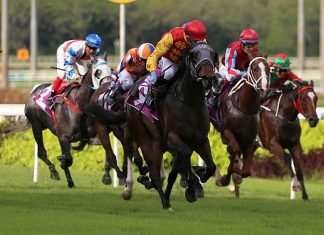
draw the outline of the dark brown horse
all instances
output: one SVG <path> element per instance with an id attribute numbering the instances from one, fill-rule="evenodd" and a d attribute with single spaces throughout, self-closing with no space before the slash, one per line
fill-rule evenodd
<path id="1" fill-rule="evenodd" d="M 208 136 L 210 125 L 208 112 L 205 101 L 205 90 L 214 77 L 214 60 L 216 55 L 212 48 L 205 42 L 200 42 L 192 46 L 193 47 L 186 53 L 185 60 L 185 66 L 181 66 L 174 79 L 164 96 L 161 96 L 156 102 L 156 109 L 160 120 L 156 123 L 152 122 L 128 104 L 126 106 L 126 111 L 127 129 L 126 134 L 127 152 L 130 156 L 132 152 L 133 143 L 139 146 L 146 162 L 148 164 L 150 177 L 153 185 L 158 192 L 164 209 L 171 209 L 170 200 L 170 193 L 178 172 L 185 175 L 188 180 L 189 185 L 185 195 L 188 201 L 194 201 L 194 196 L 193 179 L 192 180 L 190 158 L 194 150 L 203 158 L 206 164 L 206 170 L 199 174 L 201 182 L 205 182 L 215 173 L 216 167 L 213 161 Z M 170 151 L 176 155 L 175 166 L 170 174 L 168 178 L 168 185 L 165 193 L 163 193 L 160 172 L 162 156 L 165 151 Z M 129 199 L 132 195 L 132 177 L 131 164 L 128 164 L 128 175 L 126 181 L 127 184 L 123 194 L 124 198 Z M 188 198 L 187 194 L 192 194 Z"/>
<path id="2" fill-rule="evenodd" d="M 304 183 L 301 158 L 303 153 L 300 141 L 301 133 L 301 128 L 298 116 L 299 113 L 303 115 L 308 122 L 310 127 L 315 127 L 319 120 L 316 112 L 317 96 L 314 90 L 313 80 L 309 84 L 304 82 L 299 84 L 297 81 L 294 89 L 276 96 L 271 97 L 269 101 L 262 107 L 263 109 L 260 115 L 260 127 L 259 134 L 263 147 L 269 150 L 271 153 L 280 157 L 286 162 L 290 170 L 292 179 L 296 178 L 299 182 L 302 193 L 302 198 L 307 201 L 308 197 Z M 289 154 L 284 150 L 288 148 Z"/>
<path id="3" fill-rule="evenodd" d="M 69 169 L 73 162 L 72 156 L 70 152 L 71 148 L 71 143 L 87 139 L 95 136 L 95 130 L 90 128 L 87 124 L 87 117 L 83 112 L 83 108 L 89 101 L 91 96 L 95 90 L 94 86 L 98 86 L 100 82 L 106 81 L 111 79 L 111 72 L 106 61 L 101 59 L 97 63 L 92 66 L 84 76 L 81 84 L 75 83 L 71 83 L 63 93 L 63 102 L 57 103 L 55 105 L 54 123 L 52 118 L 39 107 L 35 102 L 33 97 L 45 88 L 52 84 L 43 84 L 35 88 L 30 95 L 25 106 L 25 114 L 32 127 L 33 134 L 38 146 L 37 153 L 38 157 L 44 161 L 48 166 L 51 173 L 51 179 L 60 180 L 59 174 L 56 170 L 54 164 L 48 159 L 46 150 L 44 146 L 42 131 L 49 128 L 53 134 L 57 136 L 62 150 L 62 155 L 58 157 L 61 163 L 61 168 L 64 170 L 68 184 L 70 188 L 74 187 L 74 183 L 71 176 Z"/>
<path id="4" fill-rule="evenodd" d="M 119 93 L 115 94 L 116 98 L 115 101 L 108 110 L 104 109 L 105 103 L 107 102 L 108 96 L 107 90 L 109 90 L 110 82 L 108 82 L 100 86 L 93 94 L 89 103 L 85 108 L 85 112 L 90 116 L 94 118 L 94 123 L 97 135 L 102 145 L 105 150 L 106 155 L 105 168 L 105 173 L 102 178 L 102 182 L 105 184 L 111 184 L 111 179 L 110 172 L 111 168 L 115 169 L 117 174 L 118 178 L 123 180 L 126 178 L 127 164 L 127 158 L 124 147 L 125 146 L 124 135 L 125 120 L 124 107 L 124 95 Z M 109 137 L 109 133 L 113 133 L 116 138 L 120 141 L 124 151 L 123 164 L 121 171 L 117 164 L 117 159 L 112 149 Z M 142 176 L 146 174 L 148 170 L 146 167 L 143 167 L 143 162 L 142 158 L 139 153 L 136 147 L 133 154 L 135 164 L 138 166 L 139 171 Z M 143 178 L 147 180 L 147 177 Z"/>
<path id="5" fill-rule="evenodd" d="M 227 150 L 230 155 L 230 162 L 226 173 L 220 180 L 216 179 L 216 185 L 221 186 L 227 186 L 230 182 L 232 173 L 235 187 L 236 196 L 239 197 L 239 186 L 242 182 L 242 178 L 250 176 L 250 171 L 254 149 L 253 144 L 259 128 L 259 114 L 261 97 L 265 95 L 268 87 L 269 75 L 270 70 L 266 59 L 260 55 L 250 55 L 250 62 L 247 68 L 247 75 L 236 83 L 231 85 L 226 89 L 224 91 L 220 98 L 220 110 L 222 118 L 222 124 L 220 125 L 214 121 L 216 117 L 211 117 L 211 121 L 215 128 L 219 130 L 221 134 L 222 142 L 227 145 Z M 243 163 L 240 159 L 243 154 Z"/>

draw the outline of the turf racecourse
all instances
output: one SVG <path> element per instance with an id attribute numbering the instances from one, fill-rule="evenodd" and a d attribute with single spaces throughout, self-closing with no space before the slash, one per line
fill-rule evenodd
<path id="1" fill-rule="evenodd" d="M 72 168 L 72 172 L 77 187 L 73 189 L 67 189 L 65 178 L 58 181 L 50 181 L 47 169 L 40 168 L 40 181 L 37 185 L 32 182 L 32 169 L 15 166 L 0 166 L 0 234 L 143 234 L 246 234 L 297 234 L 324 234 L 323 212 L 324 208 L 324 191 L 323 182 L 312 180 L 306 181 L 310 198 L 310 202 L 302 202 L 300 193 L 295 201 L 290 201 L 288 192 L 289 182 L 285 180 L 246 179 L 241 187 L 241 199 L 237 199 L 224 188 L 215 187 L 213 178 L 205 186 L 205 198 L 189 204 L 184 198 L 184 190 L 176 184 L 173 191 L 171 201 L 174 211 L 170 212 L 162 209 L 159 198 L 156 192 L 152 190 L 146 190 L 139 184 L 135 182 L 135 195 L 130 201 L 125 201 L 120 197 L 122 187 L 104 186 L 101 182 L 102 172 L 94 171 L 77 171 Z M 61 178 L 64 174 L 60 169 Z"/>

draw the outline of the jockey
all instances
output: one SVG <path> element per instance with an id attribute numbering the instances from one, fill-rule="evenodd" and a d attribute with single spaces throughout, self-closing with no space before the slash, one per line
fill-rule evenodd
<path id="1" fill-rule="evenodd" d="M 289 83 L 289 81 L 301 81 L 302 79 L 292 72 L 290 68 L 290 59 L 286 54 L 282 53 L 279 53 L 274 56 L 274 60 L 269 62 L 269 65 L 271 69 L 270 86 L 270 88 L 277 88 L 281 86 L 281 85 L 285 85 Z"/>
<path id="2" fill-rule="evenodd" d="M 217 91 L 215 95 L 219 94 L 224 86 L 231 82 L 235 82 L 246 74 L 245 68 L 250 62 L 248 54 L 252 52 L 256 52 L 260 49 L 258 49 L 259 36 L 257 32 L 250 28 L 248 28 L 243 30 L 240 34 L 240 40 L 230 43 L 226 49 L 224 56 L 222 58 L 222 64 L 219 69 L 219 74 L 222 76 L 218 76 L 219 82 L 218 80 L 219 87 L 219 91 Z M 217 99 L 218 98 L 214 97 L 209 100 L 210 105 L 216 105 Z"/>
<path id="3" fill-rule="evenodd" d="M 273 61 L 269 61 L 270 71 L 270 89 L 268 93 L 266 98 L 269 98 L 273 95 L 277 93 L 281 93 L 283 87 L 290 88 L 294 86 L 292 82 L 295 81 L 302 81 L 302 79 L 292 72 L 290 68 L 290 59 L 286 54 L 282 53 L 279 53 L 274 56 L 274 60 Z"/>
<path id="4" fill-rule="evenodd" d="M 77 80 L 87 72 L 88 65 L 94 61 L 99 58 L 99 55 L 101 43 L 101 38 L 96 34 L 89 34 L 84 40 L 80 39 L 72 40 L 67 41 L 60 45 L 57 50 L 57 76 L 54 81 L 52 86 L 52 90 L 49 98 L 48 99 L 48 105 L 51 109 L 54 105 L 53 98 L 57 93 L 60 86 L 64 79 L 71 80 Z"/>
<path id="5" fill-rule="evenodd" d="M 115 71 L 118 76 L 118 80 L 116 82 L 112 82 L 109 88 L 111 91 L 109 95 L 113 99 L 115 92 L 121 93 L 121 94 L 129 90 L 130 88 L 138 78 L 149 73 L 146 68 L 146 63 L 147 59 L 151 54 L 155 48 L 151 43 L 144 43 L 138 48 L 133 48 L 128 50 L 125 56 L 120 63 Z"/>
<path id="6" fill-rule="evenodd" d="M 171 80 L 179 68 L 179 64 L 178 63 L 180 59 L 193 43 L 197 41 L 202 41 L 206 40 L 206 29 L 204 25 L 201 21 L 193 20 L 186 23 L 181 27 L 176 27 L 165 33 L 157 44 L 155 49 L 152 54 L 148 57 L 146 67 L 150 74 L 147 81 L 152 87 L 157 87 L 166 83 Z M 153 100 L 152 93 L 148 91 L 148 93 L 143 95 L 147 96 L 146 100 L 146 104 L 150 106 Z M 158 79 L 157 72 L 158 67 L 162 70 L 163 76 Z"/>
<path id="7" fill-rule="evenodd" d="M 228 46 L 222 59 L 223 66 L 221 66 L 220 71 L 221 75 L 225 78 L 223 79 L 224 85 L 228 83 L 232 82 L 239 78 L 243 77 L 247 73 L 244 69 L 246 66 L 246 64 L 249 64 L 250 60 L 247 54 L 254 51 L 258 51 L 258 47 L 259 37 L 258 33 L 254 29 L 247 28 L 242 31 L 240 35 L 240 40 L 233 42 Z"/>

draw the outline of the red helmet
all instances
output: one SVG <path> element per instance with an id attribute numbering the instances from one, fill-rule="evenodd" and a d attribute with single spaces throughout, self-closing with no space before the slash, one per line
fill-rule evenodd
<path id="1" fill-rule="evenodd" d="M 195 20 L 189 22 L 184 25 L 185 31 L 186 34 L 190 36 L 196 41 L 200 41 L 205 40 L 206 36 L 206 29 L 204 25 L 201 21 Z"/>
<path id="2" fill-rule="evenodd" d="M 246 29 L 245 29 L 241 32 L 240 37 L 241 42 L 245 44 L 257 44 L 259 40 L 259 36 L 257 32 L 255 30 L 248 28 Z"/>

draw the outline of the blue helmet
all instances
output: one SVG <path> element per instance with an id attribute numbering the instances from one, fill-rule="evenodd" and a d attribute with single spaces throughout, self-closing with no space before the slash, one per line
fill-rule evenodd
<path id="1" fill-rule="evenodd" d="M 99 35 L 95 34 L 90 34 L 85 38 L 87 39 L 85 39 L 88 46 L 95 48 L 100 48 L 101 44 L 101 39 Z"/>

